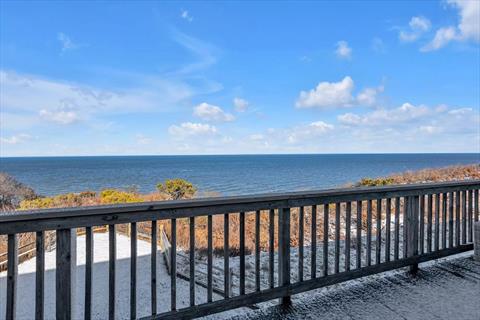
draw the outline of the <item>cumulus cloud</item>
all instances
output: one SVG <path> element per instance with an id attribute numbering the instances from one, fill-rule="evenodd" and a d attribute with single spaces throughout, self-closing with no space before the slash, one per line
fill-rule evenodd
<path id="1" fill-rule="evenodd" d="M 219 122 L 229 122 L 234 120 L 235 118 L 233 115 L 225 112 L 220 107 L 206 103 L 205 102 L 198 105 L 194 108 L 194 115 L 206 121 Z"/>
<path id="2" fill-rule="evenodd" d="M 339 108 L 357 106 L 355 105 L 372 106 L 376 104 L 378 94 L 384 90 L 383 85 L 376 88 L 366 88 L 359 93 L 356 97 L 353 95 L 354 83 L 351 77 L 347 76 L 339 82 L 320 82 L 317 87 L 309 91 L 301 91 L 296 102 L 296 108 L 311 108 L 315 107 L 320 108 Z"/>
<path id="3" fill-rule="evenodd" d="M 403 103 L 400 107 L 392 109 L 379 109 L 364 115 L 359 115 L 352 113 L 347 113 L 336 117 L 341 124 L 350 125 L 366 125 L 370 126 L 392 124 L 403 122 L 429 115 L 430 111 L 427 107 L 423 105 L 415 106 L 409 103 Z"/>
<path id="4" fill-rule="evenodd" d="M 249 105 L 249 102 L 246 100 L 241 98 L 235 97 L 233 101 L 234 107 L 235 107 L 235 111 L 240 112 L 244 112 L 248 109 Z"/>
<path id="5" fill-rule="evenodd" d="M 338 43 L 337 41 L 335 53 L 336 54 L 338 58 L 345 59 L 350 59 L 352 54 L 352 49 L 351 49 L 346 41 L 339 41 Z"/>
<path id="6" fill-rule="evenodd" d="M 439 49 L 445 46 L 452 41 L 471 41 L 480 42 L 480 1 L 458 0 L 448 0 L 447 3 L 452 7 L 458 10 L 459 22 L 457 26 L 452 26 L 442 27 L 437 30 L 433 39 L 427 44 L 421 48 L 421 51 L 427 52 Z"/>
<path id="7" fill-rule="evenodd" d="M 13 135 L 9 137 L 0 137 L 0 142 L 7 144 L 14 145 L 19 144 L 31 139 L 32 138 L 29 134 L 21 133 L 22 134 L 14 135 Z"/>
<path id="8" fill-rule="evenodd" d="M 168 133 L 175 138 L 183 138 L 202 135 L 202 136 L 216 134 L 218 129 L 214 126 L 207 124 L 186 122 L 179 125 L 173 125 L 168 128 Z"/>
<path id="9" fill-rule="evenodd" d="M 399 34 L 399 39 L 405 42 L 411 42 L 416 40 L 424 33 L 431 29 L 431 22 L 426 18 L 422 16 L 413 16 L 410 21 L 408 30 L 401 30 Z"/>

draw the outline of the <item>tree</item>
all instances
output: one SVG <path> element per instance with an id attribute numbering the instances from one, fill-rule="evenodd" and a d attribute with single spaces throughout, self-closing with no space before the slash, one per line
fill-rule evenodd
<path id="1" fill-rule="evenodd" d="M 163 184 L 161 183 L 157 184 L 157 188 L 159 192 L 168 194 L 172 199 L 176 200 L 181 199 L 192 198 L 197 190 L 197 188 L 191 183 L 183 179 L 177 179 L 167 179 Z"/>
<path id="2" fill-rule="evenodd" d="M 37 198 L 38 196 L 33 189 L 25 185 L 6 173 L 0 172 L 0 210 L 13 210 L 18 206 L 21 201 L 26 200 L 31 200 Z"/>

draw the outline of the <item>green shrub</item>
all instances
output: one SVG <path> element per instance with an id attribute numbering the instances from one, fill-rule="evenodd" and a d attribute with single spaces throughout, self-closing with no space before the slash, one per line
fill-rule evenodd
<path id="1" fill-rule="evenodd" d="M 22 200 L 19 205 L 19 210 L 23 210 L 42 209 L 50 208 L 54 207 L 54 199 L 51 197 L 40 197 L 42 198 L 38 198 L 30 200 Z"/>
<path id="2" fill-rule="evenodd" d="M 157 184 L 157 188 L 161 193 L 165 193 L 175 200 L 179 199 L 192 198 L 198 189 L 191 183 L 183 179 L 167 179 L 163 184 L 161 183 Z"/>
<path id="3" fill-rule="evenodd" d="M 390 178 L 362 178 L 359 184 L 359 186 L 380 186 L 389 185 L 394 183 L 394 179 Z"/>
<path id="4" fill-rule="evenodd" d="M 100 196 L 101 203 L 106 204 L 130 203 L 137 202 L 142 202 L 143 200 L 138 194 L 114 189 L 106 189 L 101 191 Z"/>

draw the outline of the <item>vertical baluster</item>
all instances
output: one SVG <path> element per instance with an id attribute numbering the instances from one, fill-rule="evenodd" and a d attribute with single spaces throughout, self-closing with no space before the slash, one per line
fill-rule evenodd
<path id="1" fill-rule="evenodd" d="M 190 301 L 190 306 L 194 306 L 195 304 L 195 216 L 194 218 L 193 216 L 189 218 L 189 260 L 190 264 L 189 271 L 189 281 Z"/>
<path id="2" fill-rule="evenodd" d="M 225 298 L 229 298 L 230 286 L 230 280 L 229 269 L 230 271 L 229 262 L 229 214 L 227 213 L 228 214 L 224 214 L 224 294 Z"/>
<path id="3" fill-rule="evenodd" d="M 212 302 L 213 298 L 213 277 L 212 279 L 213 264 L 213 219 L 212 215 L 208 215 L 207 222 L 208 239 L 207 248 L 208 253 L 207 254 L 207 302 Z"/>
<path id="4" fill-rule="evenodd" d="M 377 209 L 376 212 L 376 264 L 380 264 L 381 260 L 381 232 L 382 212 L 382 199 L 377 199 L 376 204 Z"/>
<path id="5" fill-rule="evenodd" d="M 419 196 L 420 206 L 420 217 L 419 222 L 420 220 L 419 226 L 420 230 L 419 239 L 419 246 L 420 254 L 424 254 L 425 250 L 425 238 L 424 234 L 425 224 L 425 197 L 426 196 L 423 195 Z"/>
<path id="6" fill-rule="evenodd" d="M 131 253 L 131 257 L 130 262 L 131 260 L 130 273 L 130 319 L 136 319 L 136 289 L 137 267 L 137 226 L 136 222 L 132 222 L 130 227 Z"/>
<path id="7" fill-rule="evenodd" d="M 328 257 L 329 253 L 328 247 L 329 235 L 329 204 L 325 204 L 324 207 L 324 215 L 323 220 L 324 226 L 323 224 L 324 229 L 323 242 L 323 274 L 324 276 L 328 275 L 329 267 Z"/>
<path id="8" fill-rule="evenodd" d="M 85 286 L 84 315 L 85 319 L 91 319 L 91 315 L 92 309 L 91 311 L 92 293 L 92 276 L 93 254 L 93 232 L 92 227 L 85 227 L 86 235 L 86 255 L 85 278 Z M 37 260 L 39 257 L 37 253 Z"/>
<path id="9" fill-rule="evenodd" d="M 244 295 L 245 293 L 245 212 L 240 212 L 240 220 L 239 237 L 240 245 L 239 243 L 240 249 L 240 295 Z"/>
<path id="10" fill-rule="evenodd" d="M 394 254 L 394 259 L 397 260 L 399 259 L 399 255 L 400 237 L 400 198 L 396 196 L 395 201 L 395 233 Z"/>
<path id="11" fill-rule="evenodd" d="M 151 282 L 150 280 L 151 288 L 151 314 L 156 316 L 157 310 L 157 288 L 156 284 L 157 280 L 156 273 L 157 275 L 157 221 L 152 221 L 151 224 Z"/>
<path id="12" fill-rule="evenodd" d="M 367 202 L 367 240 L 366 258 L 367 266 L 371 266 L 371 249 L 372 229 L 372 200 L 369 199 Z"/>
<path id="13" fill-rule="evenodd" d="M 74 299 L 75 287 L 74 283 L 75 279 L 76 255 L 76 229 L 61 229 L 56 231 L 56 260 L 55 283 L 55 296 L 56 318 L 59 319 L 71 319 L 74 315 L 72 311 L 74 306 Z"/>
<path id="14" fill-rule="evenodd" d="M 473 240 L 473 190 L 468 190 L 468 230 L 467 234 L 468 238 L 468 242 L 471 243 Z"/>
<path id="15" fill-rule="evenodd" d="M 345 271 L 349 271 L 350 269 L 350 251 L 351 231 L 351 202 L 347 202 L 346 207 L 346 226 L 345 247 Z"/>
<path id="16" fill-rule="evenodd" d="M 340 251 L 340 224 L 341 224 L 340 220 L 341 208 L 341 204 L 336 202 L 335 207 L 335 259 L 334 263 L 335 263 L 334 267 L 335 273 L 339 273 L 339 269 Z"/>
<path id="17" fill-rule="evenodd" d="M 279 211 L 279 225 L 278 229 L 279 235 L 279 266 L 278 270 L 279 274 L 279 286 L 288 286 L 290 283 L 290 208 L 280 208 Z M 281 303 L 284 305 L 290 304 L 290 296 L 285 296 L 281 299 Z"/>
<path id="18" fill-rule="evenodd" d="M 460 200 L 460 191 L 456 191 L 455 198 L 455 234 L 456 242 L 455 240 L 456 246 L 458 246 L 460 245 Z"/>
<path id="19" fill-rule="evenodd" d="M 316 259 L 317 245 L 316 247 L 317 241 L 317 206 L 313 204 L 312 208 L 311 217 L 311 277 L 312 279 L 316 278 Z"/>
<path id="20" fill-rule="evenodd" d="M 109 225 L 109 284 L 109 319 L 115 319 L 115 290 L 116 284 L 115 286 L 116 276 L 116 225 L 112 224 L 114 225 Z"/>
<path id="21" fill-rule="evenodd" d="M 433 214 L 433 196 L 432 194 L 428 194 L 427 201 L 427 253 L 433 252 L 432 251 L 432 234 Z"/>
<path id="22" fill-rule="evenodd" d="M 448 194 L 444 193 L 442 195 L 442 248 L 445 249 L 447 241 L 446 240 L 447 234 L 446 230 L 447 226 L 447 195 Z"/>
<path id="23" fill-rule="evenodd" d="M 299 210 L 299 222 L 298 220 L 299 228 L 299 248 L 298 273 L 298 277 L 299 281 L 303 281 L 304 253 L 304 208 L 302 205 Z"/>
<path id="24" fill-rule="evenodd" d="M 357 214 L 356 235 L 357 239 L 356 244 L 356 257 L 357 263 L 356 265 L 357 269 L 361 268 L 362 264 L 361 265 L 362 257 L 362 201 L 358 201 L 356 202 Z"/>
<path id="25" fill-rule="evenodd" d="M 16 317 L 17 288 L 18 262 L 18 240 L 16 234 L 8 234 L 7 255 L 7 286 L 6 309 L 6 319 L 15 319 Z"/>
<path id="26" fill-rule="evenodd" d="M 390 255 L 391 235 L 391 198 L 387 198 L 386 201 L 386 230 L 385 251 L 385 261 L 388 262 L 390 261 Z"/>
<path id="27" fill-rule="evenodd" d="M 449 237 L 448 243 L 448 247 L 451 248 L 453 247 L 453 239 L 454 229 L 453 231 L 454 221 L 454 194 L 453 192 L 449 192 L 448 197 L 448 208 L 449 212 L 448 225 L 448 239 Z"/>
<path id="28" fill-rule="evenodd" d="M 174 311 L 176 310 L 176 279 L 177 275 L 176 266 L 176 235 L 177 237 L 176 219 L 171 219 L 171 253 L 170 251 L 171 257 L 170 256 L 171 264 L 171 270 L 170 274 L 171 286 L 171 294 L 170 292 L 171 300 L 171 310 Z"/>
<path id="29" fill-rule="evenodd" d="M 35 319 L 44 319 L 44 282 L 45 260 L 45 251 L 44 247 L 45 243 L 45 231 L 36 232 L 36 256 L 35 293 Z"/>
<path id="30" fill-rule="evenodd" d="M 466 199 L 467 191 L 465 190 L 463 191 L 462 192 L 462 236 L 462 244 L 464 244 L 466 243 L 467 225 L 466 226 L 467 220 L 467 216 L 466 218 L 467 210 L 467 203 Z"/>
<path id="31" fill-rule="evenodd" d="M 274 234 L 275 234 L 274 230 L 275 220 L 274 209 L 270 209 L 269 212 L 269 286 L 270 288 L 274 288 L 274 249 L 275 251 L 274 244 Z"/>
<path id="32" fill-rule="evenodd" d="M 478 190 L 475 190 L 475 212 L 474 216 L 475 216 L 474 220 L 477 221 L 479 221 L 480 213 L 480 200 L 479 198 L 480 194 L 480 190 L 476 189 Z"/>
<path id="33" fill-rule="evenodd" d="M 255 287 L 256 291 L 260 291 L 260 211 L 257 210 L 255 214 Z"/>
<path id="34" fill-rule="evenodd" d="M 436 194 L 435 197 L 435 249 L 433 250 L 438 251 L 440 247 L 439 239 L 440 240 L 440 215 L 440 194 Z"/>
<path id="35" fill-rule="evenodd" d="M 406 203 L 405 205 L 406 209 L 406 213 L 407 241 L 407 256 L 412 257 L 418 255 L 418 222 L 419 196 L 408 196 L 406 199 Z M 414 264 L 409 268 L 412 273 L 416 272 L 418 268 L 418 264 Z"/>

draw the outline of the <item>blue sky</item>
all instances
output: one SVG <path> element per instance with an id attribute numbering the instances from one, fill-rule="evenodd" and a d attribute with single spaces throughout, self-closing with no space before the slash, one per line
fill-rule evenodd
<path id="1" fill-rule="evenodd" d="M 480 152 L 480 1 L 361 2 L 132 2 L 4 2 L 0 2 L 0 156 L 169 154 L 316 153 L 443 152 Z"/>

